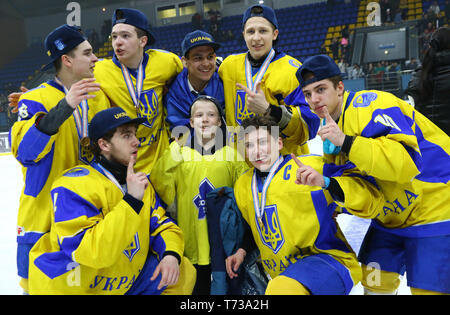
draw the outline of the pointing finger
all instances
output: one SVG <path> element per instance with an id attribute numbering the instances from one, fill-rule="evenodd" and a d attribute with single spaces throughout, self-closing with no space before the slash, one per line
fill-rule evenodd
<path id="1" fill-rule="evenodd" d="M 299 167 L 303 167 L 304 166 L 300 160 L 295 155 L 291 153 L 291 156 L 292 158 Z"/>
<path id="2" fill-rule="evenodd" d="M 127 174 L 129 175 L 133 175 L 134 173 L 134 165 L 136 161 L 136 158 L 133 154 L 130 158 L 127 170 Z"/>

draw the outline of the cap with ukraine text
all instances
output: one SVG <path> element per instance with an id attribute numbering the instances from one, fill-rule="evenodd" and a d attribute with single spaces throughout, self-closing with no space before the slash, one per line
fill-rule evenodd
<path id="1" fill-rule="evenodd" d="M 146 16 L 140 11 L 135 9 L 127 8 L 120 8 L 116 9 L 112 17 L 112 26 L 121 23 L 132 25 L 146 32 L 148 37 L 147 45 L 151 45 L 155 43 L 155 38 L 150 31 L 149 22 Z"/>
<path id="2" fill-rule="evenodd" d="M 52 67 L 53 63 L 59 58 L 63 55 L 69 52 L 87 39 L 82 33 L 80 28 L 75 26 L 70 26 L 65 24 L 58 27 L 48 34 L 45 39 L 44 44 L 48 55 L 52 61 L 40 69 L 43 71 L 47 70 Z"/>
<path id="3" fill-rule="evenodd" d="M 182 53 L 182 55 L 186 57 L 189 50 L 195 47 L 202 46 L 211 46 L 214 50 L 214 51 L 218 50 L 221 46 L 219 43 L 215 42 L 214 38 L 208 33 L 198 30 L 196 30 L 185 35 L 181 45 Z"/>
<path id="4" fill-rule="evenodd" d="M 338 75 L 341 75 L 341 71 L 335 62 L 327 55 L 317 55 L 306 58 L 300 68 L 297 70 L 296 75 L 301 87 L 302 88 L 312 83 L 325 79 Z M 307 80 L 304 79 L 303 75 L 305 71 L 312 72 L 313 76 Z"/>
<path id="5" fill-rule="evenodd" d="M 275 27 L 275 29 L 278 29 L 278 22 L 276 16 L 276 15 L 273 9 L 267 6 L 263 5 L 254 5 L 250 7 L 244 12 L 242 23 L 242 26 L 244 26 L 248 19 L 252 17 L 258 16 L 263 17 L 273 24 Z"/>
<path id="6" fill-rule="evenodd" d="M 118 107 L 113 107 L 101 111 L 96 114 L 92 119 L 89 126 L 89 137 L 92 141 L 96 141 L 110 131 L 122 125 L 131 123 L 140 124 L 146 121 L 146 118 L 139 118 L 131 119 L 128 115 L 122 108 Z"/>

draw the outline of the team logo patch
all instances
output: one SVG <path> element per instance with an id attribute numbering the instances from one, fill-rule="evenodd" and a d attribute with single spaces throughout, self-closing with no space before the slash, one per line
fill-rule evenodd
<path id="1" fill-rule="evenodd" d="M 61 40 L 57 39 L 59 40 L 55 40 L 54 43 L 57 49 L 60 50 L 60 51 L 64 49 L 65 47 L 64 43 Z"/>
<path id="2" fill-rule="evenodd" d="M 369 106 L 371 102 L 377 99 L 377 94 L 372 92 L 368 92 L 360 95 L 354 99 L 352 104 L 353 104 L 354 107 L 365 107 Z"/>
<path id="3" fill-rule="evenodd" d="M 123 252 L 125 255 L 129 260 L 131 262 L 135 255 L 140 249 L 140 245 L 138 233 L 136 233 L 133 240 Z"/>
<path id="4" fill-rule="evenodd" d="M 201 182 L 199 186 L 199 194 L 196 195 L 193 200 L 194 205 L 197 207 L 198 211 L 198 219 L 204 219 L 206 216 L 206 195 L 211 191 L 215 189 L 215 188 L 206 177 Z"/>
<path id="5" fill-rule="evenodd" d="M 299 69 L 301 65 L 297 60 L 291 59 L 290 58 L 289 63 L 290 65 L 298 69 L 298 67 Z"/>
<path id="6" fill-rule="evenodd" d="M 153 89 L 146 91 L 142 91 L 140 96 L 139 109 L 140 117 L 144 117 L 148 120 L 142 124 L 148 127 L 152 128 L 156 118 L 159 113 L 159 109 L 158 97 L 154 90 Z"/>
<path id="7" fill-rule="evenodd" d="M 79 167 L 78 167 L 70 170 L 63 174 L 63 176 L 68 177 L 79 177 L 84 176 L 89 174 L 89 170 L 85 168 Z"/>
<path id="8" fill-rule="evenodd" d="M 236 92 L 235 111 L 235 117 L 238 124 L 241 125 L 243 120 L 249 118 L 253 117 L 256 115 L 253 113 L 248 111 L 246 107 L 245 98 L 246 94 L 244 90 L 239 90 Z"/>
<path id="9" fill-rule="evenodd" d="M 256 222 L 259 232 L 263 244 L 270 248 L 275 254 L 280 250 L 285 241 L 281 228 L 276 205 L 265 206 L 264 212 L 264 216 L 262 220 L 263 226 L 260 226 L 257 219 L 255 218 Z"/>

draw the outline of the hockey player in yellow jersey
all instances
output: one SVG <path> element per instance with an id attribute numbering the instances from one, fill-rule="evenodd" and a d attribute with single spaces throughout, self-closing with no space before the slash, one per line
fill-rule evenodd
<path id="1" fill-rule="evenodd" d="M 243 36 L 249 52 L 227 56 L 219 68 L 219 74 L 223 82 L 224 88 L 226 120 L 229 126 L 240 126 L 244 119 L 258 115 L 265 115 L 273 117 L 283 130 L 286 126 L 287 122 L 294 113 L 301 116 L 301 135 L 300 144 L 287 138 L 282 152 L 287 153 L 304 154 L 309 152 L 307 141 L 315 136 L 319 125 L 317 116 L 311 113 L 300 90 L 296 90 L 298 83 L 295 74 L 301 63 L 294 58 L 282 52 L 275 50 L 274 45 L 278 39 L 279 32 L 277 19 L 274 11 L 269 7 L 262 5 L 255 5 L 248 8 L 243 14 Z"/>
<path id="2" fill-rule="evenodd" d="M 219 187 L 232 187 L 237 179 L 248 167 L 243 157 L 235 150 L 226 144 L 226 127 L 220 102 L 209 96 L 200 96 L 195 99 L 190 108 L 190 124 L 192 128 L 188 133 L 186 143 L 180 144 L 174 141 L 155 165 L 149 178 L 164 202 L 170 205 L 176 198 L 177 212 L 177 221 L 184 234 L 185 240 L 185 255 L 194 265 L 197 269 L 197 282 L 193 294 L 206 295 L 210 294 L 211 279 L 210 246 L 208 235 L 207 217 L 205 201 L 207 193 Z"/>
<path id="3" fill-rule="evenodd" d="M 162 100 L 165 87 L 183 68 L 180 58 L 171 52 L 154 49 L 145 50 L 146 46 L 153 44 L 155 40 L 148 28 L 149 22 L 143 13 L 134 9 L 122 8 L 115 10 L 112 19 L 112 29 L 111 36 L 114 55 L 112 59 L 105 59 L 99 61 L 95 70 L 95 77 L 110 100 L 113 106 L 121 107 L 132 117 L 143 117 L 147 120 L 140 129 L 137 136 L 141 143 L 139 149 L 139 156 L 136 169 L 149 174 L 156 160 L 169 145 L 169 135 L 165 121 L 165 111 Z"/>
<path id="4" fill-rule="evenodd" d="M 447 266 L 450 256 L 450 138 L 440 129 L 406 102 L 389 93 L 374 90 L 355 92 L 345 92 L 338 66 L 328 56 L 318 55 L 305 60 L 297 75 L 304 94 L 311 108 L 324 121 L 323 126 L 318 133 L 324 141 L 324 151 L 326 159 L 339 165 L 351 161 L 362 173 L 373 177 L 383 193 L 385 202 L 378 212 L 362 214 L 367 218 L 373 218 L 371 226 L 365 238 L 359 254 L 360 260 L 363 264 L 364 277 L 362 282 L 367 293 L 395 293 L 399 284 L 399 274 L 407 273 L 407 282 L 413 294 L 431 293 L 450 293 L 450 270 Z M 372 280 L 378 271 L 380 281 Z"/>
<path id="5" fill-rule="evenodd" d="M 91 163 L 93 156 L 86 144 L 88 134 L 87 125 L 96 112 L 109 107 L 109 102 L 93 77 L 93 69 L 98 59 L 94 54 L 91 45 L 77 28 L 66 25 L 62 25 L 51 32 L 45 39 L 45 45 L 51 61 L 44 69 L 55 66 L 57 76 L 20 96 L 18 104 L 19 118 L 10 131 L 13 154 L 21 164 L 24 178 L 24 188 L 21 194 L 18 215 L 17 257 L 18 273 L 21 278 L 21 285 L 27 292 L 28 264 L 28 252 L 37 240 L 50 229 L 51 219 L 51 205 L 50 188 L 54 180 L 63 171 L 80 163 Z"/>
<path id="6" fill-rule="evenodd" d="M 280 155 L 283 144 L 276 125 L 270 120 L 264 117 L 257 116 L 243 121 L 247 157 L 254 167 L 240 177 L 236 183 L 234 189 L 237 204 L 245 220 L 250 227 L 253 238 L 261 254 L 262 264 L 271 278 L 265 294 L 347 294 L 361 280 L 361 269 L 355 254 L 347 243 L 332 215 L 339 205 L 352 212 L 358 212 L 364 209 L 378 209 L 383 202 L 382 195 L 368 179 L 353 176 L 354 164 L 348 163 L 340 167 L 330 164 L 325 164 L 321 156 L 311 155 L 299 156 L 301 163 L 310 165 L 322 175 L 314 180 L 314 188 L 304 184 L 298 185 L 296 180 L 297 158 L 293 159 L 291 155 Z M 227 271 L 230 277 L 234 277 L 248 250 L 241 248 L 233 255 L 226 259 Z"/>
<path id="7" fill-rule="evenodd" d="M 134 171 L 139 142 L 136 136 L 137 126 L 147 120 L 143 118 L 131 119 L 123 109 L 115 107 L 100 112 L 93 118 L 89 128 L 93 151 L 96 157 L 95 162 L 88 166 L 80 165 L 68 170 L 54 182 L 51 192 L 54 214 L 51 231 L 43 236 L 30 251 L 30 294 L 191 294 L 195 279 L 195 270 L 188 260 L 183 257 L 184 240 L 181 229 L 167 216 L 159 198 L 151 186 L 145 173 Z"/>

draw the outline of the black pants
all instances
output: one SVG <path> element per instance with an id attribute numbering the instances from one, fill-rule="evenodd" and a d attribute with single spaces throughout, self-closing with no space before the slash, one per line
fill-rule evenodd
<path id="1" fill-rule="evenodd" d="M 195 286 L 193 290 L 193 295 L 210 295 L 211 283 L 211 265 L 199 265 L 193 264 L 196 269 L 197 273 L 197 277 Z"/>

